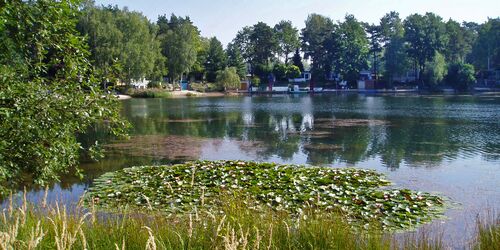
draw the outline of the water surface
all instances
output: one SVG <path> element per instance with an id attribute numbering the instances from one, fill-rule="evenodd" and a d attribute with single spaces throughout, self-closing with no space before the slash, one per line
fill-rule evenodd
<path id="1" fill-rule="evenodd" d="M 130 141 L 110 141 L 106 147 L 109 157 L 97 163 L 87 162 L 81 163 L 87 177 L 83 180 L 68 177 L 50 190 L 49 199 L 54 200 L 77 201 L 94 178 L 105 172 L 136 165 L 164 164 L 199 159 L 215 160 L 224 159 L 235 159 L 341 167 L 356 167 L 374 169 L 387 174 L 396 186 L 437 193 L 449 198 L 454 207 L 446 212 L 448 219 L 433 223 L 443 230 L 445 239 L 452 244 L 464 245 L 464 240 L 473 233 L 475 216 L 500 207 L 500 96 L 440 96 L 396 95 L 378 96 L 334 95 L 267 96 L 212 98 L 161 99 L 131 99 L 123 102 L 123 113 L 133 125 Z M 101 130 L 96 129 L 82 139 L 82 143 L 91 143 L 93 138 L 104 136 Z M 31 190 L 30 199 L 39 200 L 42 191 Z"/>

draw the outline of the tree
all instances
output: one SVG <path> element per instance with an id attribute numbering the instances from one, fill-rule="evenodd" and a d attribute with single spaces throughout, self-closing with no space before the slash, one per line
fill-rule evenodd
<path id="1" fill-rule="evenodd" d="M 81 13 L 78 24 L 78 28 L 82 34 L 89 38 L 89 46 L 92 53 L 92 58 L 96 67 L 105 74 L 108 74 L 115 63 L 119 63 L 121 71 L 117 73 L 120 80 L 129 83 L 133 80 L 137 80 L 145 78 L 159 80 L 166 72 L 164 65 L 164 58 L 161 53 L 160 43 L 156 38 L 158 27 L 154 24 L 150 23 L 148 19 L 140 13 L 136 12 L 131 12 L 126 9 L 121 10 L 116 7 L 96 7 L 88 3 Z"/>
<path id="2" fill-rule="evenodd" d="M 447 61 L 455 63 L 458 62 L 464 62 L 466 57 L 470 52 L 472 48 L 472 42 L 468 35 L 468 30 L 464 27 L 462 27 L 459 23 L 451 19 L 446 22 L 445 26 L 446 30 L 446 34 L 449 40 L 444 52 Z"/>
<path id="3" fill-rule="evenodd" d="M 200 37 L 196 46 L 196 60 L 192 67 L 191 68 L 189 75 L 189 77 L 193 77 L 194 79 L 201 80 L 201 81 L 205 80 L 206 74 L 205 62 L 207 61 L 207 57 L 210 44 L 210 39 L 204 37 Z"/>
<path id="4" fill-rule="evenodd" d="M 273 58 L 273 52 L 276 51 L 277 46 L 278 46 L 276 38 L 274 34 L 274 30 L 269 26 L 262 22 L 258 22 L 260 23 L 255 24 L 252 29 L 253 31 L 250 36 L 250 40 L 253 47 L 253 55 L 252 64 L 254 65 L 263 64 L 267 65 Z"/>
<path id="5" fill-rule="evenodd" d="M 228 59 L 228 61 L 227 66 L 236 68 L 237 72 L 241 79 L 245 78 L 247 74 L 247 67 L 242 56 L 241 55 L 240 51 L 234 44 L 230 43 L 227 48 L 226 52 Z"/>
<path id="6" fill-rule="evenodd" d="M 205 67 L 207 76 L 207 82 L 214 82 L 217 76 L 217 72 L 225 68 L 227 64 L 227 56 L 223 48 L 222 43 L 216 38 L 214 37 L 209 40 L 209 46 L 205 63 Z"/>
<path id="7" fill-rule="evenodd" d="M 18 183 L 31 180 L 40 185 L 58 179 L 59 174 L 68 171 L 69 167 L 76 166 L 82 149 L 93 153 L 95 148 L 84 148 L 76 139 L 76 134 L 85 132 L 88 127 L 105 120 L 104 126 L 114 135 L 123 135 L 126 124 L 119 116 L 119 105 L 113 97 L 100 88 L 100 84 L 89 62 L 90 54 L 86 48 L 86 40 L 80 36 L 76 28 L 78 6 L 76 1 L 64 0 L 60 1 L 7 1 L 0 10 L 0 81 L 0 189 L 11 188 Z"/>
<path id="8" fill-rule="evenodd" d="M 405 32 L 405 39 L 409 44 L 408 55 L 414 59 L 415 69 L 419 68 L 421 73 L 426 71 L 426 62 L 432 60 L 437 52 L 442 52 L 444 49 L 447 42 L 447 39 L 445 31 L 445 26 L 440 17 L 432 13 L 427 13 L 423 16 L 418 14 L 409 15 L 404 22 Z"/>
<path id="9" fill-rule="evenodd" d="M 171 81 L 174 82 L 182 78 L 183 74 L 188 74 L 193 68 L 197 60 L 197 51 L 200 45 L 200 37 L 199 32 L 196 26 L 194 26 L 188 16 L 184 18 L 173 15 L 169 19 L 164 15 L 158 18 L 157 24 L 159 27 L 158 37 L 161 42 L 162 54 L 167 58 L 166 63 Z"/>
<path id="10" fill-rule="evenodd" d="M 237 69 L 233 67 L 229 67 L 224 69 L 217 72 L 217 76 L 216 80 L 219 85 L 225 89 L 234 89 L 239 87 L 240 85 L 240 79 L 237 73 Z"/>
<path id="11" fill-rule="evenodd" d="M 289 65 L 287 69 L 286 77 L 289 79 L 297 78 L 300 77 L 301 73 L 300 68 L 294 65 Z"/>
<path id="12" fill-rule="evenodd" d="M 384 64 L 384 76 L 387 78 L 389 85 L 392 85 L 394 76 L 406 73 L 408 69 L 408 59 L 406 51 L 404 36 L 404 29 L 402 21 L 397 12 L 390 12 L 380 19 L 380 24 L 382 39 L 384 45 L 384 52 L 383 56 Z"/>
<path id="13" fill-rule="evenodd" d="M 488 19 L 488 21 L 480 26 L 477 40 L 474 46 L 473 53 L 475 58 L 474 65 L 479 69 L 486 69 L 490 70 L 495 69 L 500 69 L 500 18 L 496 18 L 494 19 Z"/>
<path id="14" fill-rule="evenodd" d="M 294 54 L 293 59 L 293 65 L 299 68 L 300 72 L 303 72 L 304 70 L 304 64 L 303 64 L 299 49 L 300 48 L 297 48 Z"/>
<path id="15" fill-rule="evenodd" d="M 278 44 L 278 55 L 285 59 L 283 63 L 288 64 L 289 57 L 291 53 L 293 53 L 296 49 L 300 47 L 300 43 L 299 39 L 298 30 L 292 25 L 291 21 L 285 21 L 283 20 L 276 24 L 274 28 L 274 32 L 276 36 Z"/>
<path id="16" fill-rule="evenodd" d="M 447 66 L 445 58 L 441 53 L 437 52 L 436 53 L 432 60 L 427 62 L 426 61 L 426 66 L 427 70 L 423 73 L 424 78 L 428 84 L 435 85 L 440 84 L 443 80 L 447 72 Z"/>
<path id="17" fill-rule="evenodd" d="M 474 66 L 470 64 L 467 64 L 460 62 L 457 63 L 454 63 L 449 65 L 447 76 L 446 74 L 445 80 L 448 84 L 453 85 L 455 89 L 463 91 L 468 90 L 471 85 L 476 81 L 474 74 L 475 74 Z"/>
<path id="18" fill-rule="evenodd" d="M 382 50 L 381 42 L 382 38 L 382 31 L 380 26 L 371 24 L 373 25 L 366 25 L 366 32 L 368 33 L 369 37 L 370 53 L 372 56 L 373 61 L 372 62 L 372 71 L 373 73 L 374 71 L 376 80 L 378 79 L 379 61 L 378 59 L 380 54 Z"/>
<path id="19" fill-rule="evenodd" d="M 288 68 L 286 64 L 282 63 L 277 63 L 274 65 L 273 72 L 273 73 L 276 79 L 280 81 L 286 81 L 287 74 Z"/>
<path id="20" fill-rule="evenodd" d="M 331 70 L 332 62 L 332 57 L 328 55 L 327 45 L 325 42 L 333 32 L 335 28 L 333 21 L 329 18 L 318 14 L 310 14 L 305 22 L 305 28 L 302 29 L 302 50 L 304 53 L 304 58 L 310 58 L 312 61 L 313 78 L 321 80 L 326 76 L 324 75 Z"/>
<path id="21" fill-rule="evenodd" d="M 336 31 L 338 38 L 341 42 L 342 47 L 340 51 L 341 57 L 340 55 L 339 68 L 340 72 L 351 85 L 354 85 L 359 77 L 359 72 L 368 66 L 369 44 L 365 31 L 361 23 L 357 21 L 353 15 L 347 15 L 344 22 L 340 23 L 337 31 Z"/>

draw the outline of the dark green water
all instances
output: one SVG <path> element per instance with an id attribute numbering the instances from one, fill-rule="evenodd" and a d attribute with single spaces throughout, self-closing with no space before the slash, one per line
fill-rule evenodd
<path id="1" fill-rule="evenodd" d="M 473 232 L 475 216 L 500 207 L 500 96 L 386 96 L 340 95 L 294 96 L 163 99 L 131 99 L 123 102 L 123 113 L 134 126 L 131 140 L 126 142 L 113 142 L 107 148 L 109 157 L 98 163 L 82 163 L 87 176 L 83 181 L 68 177 L 50 190 L 49 199 L 55 200 L 76 201 L 90 184 L 92 179 L 105 172 L 135 165 L 160 164 L 196 159 L 235 159 L 332 166 L 337 167 L 351 166 L 374 169 L 384 173 L 398 186 L 438 193 L 447 197 L 455 204 L 447 213 L 448 219 L 434 223 L 434 227 L 443 229 L 445 238 L 451 242 Z M 97 129 L 84 139 L 83 143 L 101 135 Z M 33 190 L 29 196 L 35 200 L 40 197 L 41 191 Z"/>

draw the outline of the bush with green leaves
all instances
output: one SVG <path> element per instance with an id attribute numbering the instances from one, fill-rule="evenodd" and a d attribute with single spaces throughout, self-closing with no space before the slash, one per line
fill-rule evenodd
<path id="1" fill-rule="evenodd" d="M 218 85 L 226 89 L 234 89 L 239 88 L 240 84 L 240 79 L 238 74 L 237 73 L 237 69 L 233 67 L 230 67 L 223 70 L 217 72 L 217 80 L 216 80 Z"/>
<path id="2" fill-rule="evenodd" d="M 456 63 L 450 65 L 448 69 L 448 73 L 445 79 L 446 82 L 451 85 L 458 90 L 467 90 L 476 80 L 474 75 L 475 73 L 474 66 L 470 64 L 460 63 Z"/>
<path id="3" fill-rule="evenodd" d="M 113 95 L 100 88 L 101 79 L 96 79 L 90 63 L 85 39 L 81 37 L 75 28 L 77 19 L 79 2 L 71 0 L 53 1 L 39 0 L 41 1 L 4 1 L 0 12 L 0 193 L 14 187 L 20 182 L 31 181 L 41 184 L 58 179 L 59 174 L 76 165 L 83 147 L 76 139 L 77 133 L 83 133 L 91 126 L 102 121 L 112 135 L 123 135 L 127 123 L 119 117 L 119 103 Z M 97 152 L 94 147 L 90 147 L 88 152 Z"/>

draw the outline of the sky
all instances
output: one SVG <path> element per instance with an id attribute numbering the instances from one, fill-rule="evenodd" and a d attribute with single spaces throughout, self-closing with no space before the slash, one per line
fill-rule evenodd
<path id="1" fill-rule="evenodd" d="M 460 22 L 464 21 L 485 22 L 488 17 L 493 18 L 500 16 L 500 0 L 495 0 L 96 0 L 96 5 L 117 5 L 122 8 L 126 6 L 131 10 L 141 12 L 151 20 L 156 21 L 158 16 L 166 13 L 168 17 L 173 13 L 180 16 L 189 16 L 193 22 L 200 30 L 202 36 L 209 37 L 215 36 L 225 44 L 229 43 L 243 26 L 250 26 L 260 21 L 264 22 L 272 27 L 281 20 L 289 20 L 299 29 L 304 28 L 304 22 L 310 13 L 322 14 L 336 20 L 342 20 L 346 14 L 353 14 L 358 20 L 371 23 L 378 23 L 381 17 L 386 13 L 393 11 L 399 12 L 402 18 L 414 13 L 424 14 L 426 12 L 433 12 L 441 16 L 445 20 L 451 18 Z"/>

